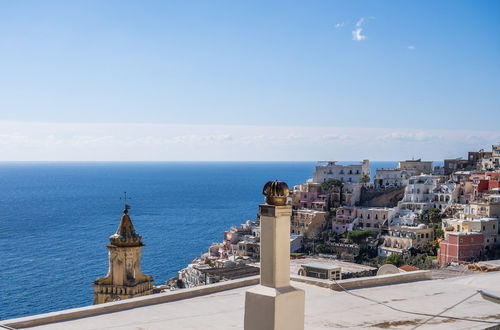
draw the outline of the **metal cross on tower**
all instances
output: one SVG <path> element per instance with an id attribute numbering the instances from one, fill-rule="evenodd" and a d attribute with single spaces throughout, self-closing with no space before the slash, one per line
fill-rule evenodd
<path id="1" fill-rule="evenodd" d="M 127 192 L 123 192 L 124 196 L 119 199 L 122 200 L 123 200 L 125 204 L 124 208 L 124 212 L 125 214 L 129 212 L 128 211 L 131 207 L 131 206 L 127 204 L 127 200 L 131 200 L 132 199 L 131 197 L 127 197 Z"/>

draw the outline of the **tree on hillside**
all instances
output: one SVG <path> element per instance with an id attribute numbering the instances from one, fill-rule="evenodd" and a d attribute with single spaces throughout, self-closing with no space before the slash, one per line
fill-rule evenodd
<path id="1" fill-rule="evenodd" d="M 352 230 L 354 231 L 349 231 L 347 235 L 347 240 L 350 242 L 358 244 L 365 242 L 368 237 L 376 237 L 378 233 L 368 230 Z"/>
<path id="2" fill-rule="evenodd" d="M 343 185 L 344 185 L 342 181 L 338 179 L 329 179 L 321 184 L 321 189 L 325 192 L 329 192 L 335 187 L 343 187 Z"/>
<path id="3" fill-rule="evenodd" d="M 401 266 L 403 261 L 402 260 L 402 255 L 398 254 L 392 254 L 388 256 L 386 260 L 386 264 L 392 264 L 396 266 L 397 267 Z"/>
<path id="4" fill-rule="evenodd" d="M 332 195 L 335 190 L 338 190 L 339 194 L 339 206 L 341 206 L 343 202 L 343 190 L 344 184 L 341 180 L 337 179 L 329 179 L 321 184 L 321 190 L 327 194 L 328 194 L 327 207 L 329 211 L 332 207 L 335 207 L 332 202 Z"/>
<path id="5" fill-rule="evenodd" d="M 432 209 L 425 210 L 420 216 L 420 220 L 422 223 L 429 224 L 440 224 L 443 216 L 440 209 L 435 208 L 430 208 Z"/>
<path id="6" fill-rule="evenodd" d="M 444 239 L 444 232 L 439 226 L 435 226 L 434 229 L 434 234 L 435 240 Z"/>
<path id="7" fill-rule="evenodd" d="M 361 177 L 360 182 L 361 183 L 369 183 L 370 181 L 370 176 L 366 174 L 365 174 Z"/>

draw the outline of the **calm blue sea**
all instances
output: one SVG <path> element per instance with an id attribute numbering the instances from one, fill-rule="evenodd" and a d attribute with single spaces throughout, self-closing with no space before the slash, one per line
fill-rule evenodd
<path id="1" fill-rule="evenodd" d="M 153 275 L 157 285 L 174 276 L 194 258 L 206 250 L 212 242 L 222 240 L 224 230 L 256 217 L 258 204 L 264 200 L 260 190 L 267 180 L 284 180 L 291 186 L 301 183 L 311 176 L 315 166 L 314 162 L 238 163 L 198 163 L 0 163 L 0 245 L 1 259 L 0 282 L 0 320 L 92 304 L 92 283 L 95 278 L 106 274 L 108 265 L 106 244 L 118 225 L 123 207 L 120 197 L 125 190 L 132 199 L 128 203 L 132 205 L 130 214 L 136 228 L 146 245 L 143 251 L 142 269 L 145 273 Z M 372 173 L 378 167 L 395 167 L 397 162 L 372 162 Z"/>

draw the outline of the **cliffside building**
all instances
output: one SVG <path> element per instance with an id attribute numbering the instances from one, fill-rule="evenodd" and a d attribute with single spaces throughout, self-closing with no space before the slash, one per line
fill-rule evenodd
<path id="1" fill-rule="evenodd" d="M 330 179 L 337 179 L 345 183 L 360 183 L 361 179 L 365 176 L 370 176 L 370 169 L 369 160 L 363 160 L 363 162 L 359 164 L 349 165 L 342 165 L 338 164 L 334 161 L 322 162 L 316 166 L 316 170 L 313 174 L 312 183 L 321 183 L 325 182 Z"/>
<path id="2" fill-rule="evenodd" d="M 443 219 L 442 226 L 444 233 L 444 237 L 447 241 L 449 235 L 456 233 L 464 233 L 473 232 L 480 233 L 484 236 L 484 240 L 482 248 L 489 247 L 500 244 L 498 232 L 498 226 L 499 220 L 496 218 L 481 218 L 479 219 L 473 219 L 469 220 L 463 219 Z"/>
<path id="3" fill-rule="evenodd" d="M 416 159 L 418 160 L 412 160 L 400 161 L 398 165 L 398 169 L 403 170 L 404 170 L 409 174 L 411 175 L 430 174 L 432 173 L 432 168 L 433 162 L 431 161 L 423 161 L 420 159 Z"/>
<path id="4" fill-rule="evenodd" d="M 484 248 L 484 236 L 482 233 L 474 232 L 455 232 L 448 235 L 446 239 L 440 242 L 438 256 L 438 262 L 440 266 L 446 265 L 452 262 L 467 261 L 473 260 L 480 255 Z"/>
<path id="5" fill-rule="evenodd" d="M 375 188 L 392 187 L 400 187 L 407 184 L 410 177 L 410 175 L 406 170 L 398 168 L 378 168 L 374 177 L 374 184 Z"/>
<path id="6" fill-rule="evenodd" d="M 491 155 L 490 157 L 486 157 L 482 159 L 481 166 L 482 169 L 488 171 L 495 171 L 500 170 L 500 144 L 496 145 L 492 145 L 492 150 Z"/>
<path id="7" fill-rule="evenodd" d="M 315 238 L 319 235 L 326 224 L 326 212 L 307 209 L 300 209 L 298 210 L 293 210 L 291 221 L 291 234 L 304 235 L 311 238 Z"/>
<path id="8" fill-rule="evenodd" d="M 422 174 L 418 176 L 414 176 L 409 179 L 409 183 L 406 188 L 404 198 L 398 204 L 399 210 L 410 210 L 417 213 L 421 213 L 432 206 L 432 202 L 434 201 L 434 191 L 438 186 L 438 182 L 440 178 L 435 176 Z"/>
<path id="9" fill-rule="evenodd" d="M 421 247 L 427 243 L 434 240 L 434 231 L 432 228 L 428 228 L 424 223 L 417 226 L 397 226 L 389 227 L 388 234 L 383 236 L 384 242 L 378 249 L 379 256 L 387 257 L 392 254 L 401 254 L 406 250 L 412 247 L 417 248 Z"/>

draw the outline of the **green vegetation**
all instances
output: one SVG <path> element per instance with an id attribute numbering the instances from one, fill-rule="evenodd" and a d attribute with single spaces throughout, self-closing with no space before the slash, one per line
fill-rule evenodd
<path id="1" fill-rule="evenodd" d="M 377 233 L 373 231 L 367 230 L 354 230 L 347 233 L 347 241 L 353 243 L 360 244 L 365 242 L 368 237 L 376 237 Z"/>
<path id="2" fill-rule="evenodd" d="M 390 254 L 392 255 L 388 256 L 385 263 L 388 264 L 392 264 L 398 267 L 402 265 L 403 263 L 402 259 L 403 259 L 402 255 L 398 254 Z"/>
<path id="3" fill-rule="evenodd" d="M 360 183 L 369 183 L 370 181 L 370 176 L 366 174 L 364 174 L 360 180 Z"/>
<path id="4" fill-rule="evenodd" d="M 436 240 L 440 239 L 444 239 L 444 232 L 441 228 L 440 226 L 435 226 L 434 229 L 434 236 Z"/>
<path id="5" fill-rule="evenodd" d="M 322 244 L 319 244 L 315 246 L 315 252 L 320 253 L 332 253 L 332 249 L 331 248 L 326 246 Z"/>
<path id="6" fill-rule="evenodd" d="M 433 262 L 436 258 L 436 256 L 432 256 L 425 253 L 418 253 L 415 249 L 411 249 L 408 254 L 407 252 L 402 255 L 398 254 L 393 254 L 387 257 L 385 263 L 388 264 L 392 264 L 398 267 L 402 265 L 410 265 L 416 267 L 420 269 L 429 269 L 433 267 Z"/>
<path id="7" fill-rule="evenodd" d="M 342 188 L 344 184 L 343 183 L 341 180 L 335 179 L 329 179 L 321 184 L 321 189 L 325 192 L 330 192 L 334 186 L 335 187 Z"/>
<path id="8" fill-rule="evenodd" d="M 373 265 L 375 260 L 378 258 L 377 255 L 377 249 L 367 248 L 360 248 L 358 255 L 357 254 L 354 258 L 355 263 Z"/>
<path id="9" fill-rule="evenodd" d="M 426 210 L 421 214 L 420 219 L 421 222 L 427 224 L 441 224 L 442 219 L 443 215 L 439 209 L 435 208 L 431 208 L 431 209 Z"/>

